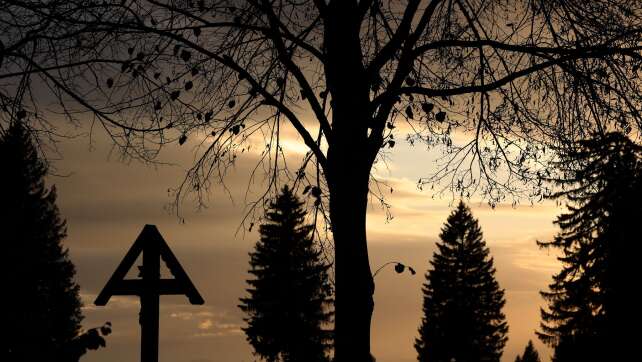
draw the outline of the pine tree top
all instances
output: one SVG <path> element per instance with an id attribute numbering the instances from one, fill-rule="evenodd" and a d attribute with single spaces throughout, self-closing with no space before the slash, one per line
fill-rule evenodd
<path id="1" fill-rule="evenodd" d="M 323 262 L 320 251 L 315 247 L 312 233 L 313 226 L 305 223 L 306 214 L 303 205 L 288 187 L 284 187 L 279 195 L 268 205 L 263 222 L 259 228 L 260 238 L 250 256 L 250 271 L 251 279 L 247 280 L 249 297 L 242 298 L 240 307 L 247 315 L 246 321 L 248 325 L 243 329 L 248 340 L 257 354 L 267 360 L 300 361 L 322 362 L 327 361 L 326 350 L 330 347 L 331 334 L 325 325 L 331 321 L 332 313 L 330 309 L 332 289 L 327 274 L 330 266 Z"/>
<path id="2" fill-rule="evenodd" d="M 529 341 L 522 355 L 522 356 L 517 355 L 515 362 L 541 362 L 539 355 L 533 344 L 532 340 L 529 340 Z"/>
<path id="3" fill-rule="evenodd" d="M 508 329 L 502 309 L 505 303 L 504 293 L 495 279 L 495 269 L 478 222 L 473 216 L 470 208 L 461 201 L 448 217 L 441 231 L 437 249 L 431 261 L 432 268 L 426 273 L 426 282 L 423 287 L 424 299 L 424 316 L 415 345 L 420 361 L 432 360 L 445 361 L 455 358 L 459 360 L 472 361 L 485 360 L 498 362 L 506 342 Z"/>
<path id="4" fill-rule="evenodd" d="M 46 164 L 40 159 L 29 130 L 19 122 L 13 122 L 0 136 L 0 163 L 3 169 L 0 185 L 3 195 L 0 211 L 0 226 L 4 250 L 3 275 L 8 276 L 5 287 L 15 295 L 7 300 L 7 310 L 12 311 L 6 317 L 5 328 L 10 331 L 9 337 L 5 338 L 11 352 L 10 360 L 58 360 L 57 354 L 61 353 L 78 334 L 82 318 L 78 284 L 74 282 L 75 269 L 62 242 L 66 234 L 66 227 L 57 207 L 55 188 L 47 189 L 45 184 Z"/>
<path id="5" fill-rule="evenodd" d="M 26 195 L 35 194 L 40 196 L 46 192 L 44 178 L 48 170 L 46 163 L 39 156 L 38 151 L 34 145 L 29 131 L 26 126 L 19 122 L 12 122 L 10 125 L 0 137 L 0 149 L 3 169 L 12 171 L 6 173 L 1 181 L 8 190 L 12 190 L 18 195 Z"/>

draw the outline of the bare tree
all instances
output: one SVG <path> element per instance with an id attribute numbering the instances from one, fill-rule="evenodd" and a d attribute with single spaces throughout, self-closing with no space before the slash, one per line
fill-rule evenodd
<path id="1" fill-rule="evenodd" d="M 366 237 L 366 211 L 369 193 L 378 190 L 370 173 L 373 166 L 395 142 L 394 135 L 409 129 L 407 141 L 445 145 L 446 155 L 442 167 L 419 183 L 440 185 L 442 191 L 462 194 L 477 191 L 493 205 L 509 197 L 542 195 L 537 181 L 545 177 L 548 146 L 611 129 L 638 130 L 641 122 L 639 73 L 642 5 L 626 0 L 397 0 L 193 0 L 53 0 L 45 1 L 0 1 L 0 100 L 4 119 L 29 119 L 34 130 L 52 130 L 45 116 L 57 110 L 74 123 L 89 119 L 106 130 L 125 155 L 152 162 L 163 145 L 198 137 L 202 141 L 198 159 L 177 192 L 196 191 L 199 196 L 214 182 L 219 183 L 240 152 L 246 151 L 252 137 L 263 136 L 266 142 L 257 171 L 265 171 L 270 182 L 264 196 L 277 192 L 279 179 L 310 190 L 321 215 L 329 215 L 335 254 L 336 322 L 335 355 L 337 361 L 369 361 L 373 286 Z M 281 143 L 283 127 L 292 127 L 310 151 L 298 165 L 287 164 Z M 453 144 L 450 135 L 455 131 L 466 132 L 472 140 L 466 144 Z"/>

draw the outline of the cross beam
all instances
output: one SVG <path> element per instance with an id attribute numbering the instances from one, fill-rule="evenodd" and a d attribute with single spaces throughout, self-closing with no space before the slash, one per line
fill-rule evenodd
<path id="1" fill-rule="evenodd" d="M 191 304 L 203 305 L 204 301 L 158 230 L 155 225 L 145 225 L 138 237 L 94 302 L 98 306 L 105 306 L 113 295 L 135 295 L 140 297 L 141 310 L 140 314 L 141 336 L 141 362 L 158 362 L 159 310 L 159 295 L 186 295 Z M 125 277 L 142 252 L 142 265 L 140 269 L 140 279 L 125 279 Z M 175 279 L 160 279 L 160 262 L 161 258 L 165 263 Z"/>

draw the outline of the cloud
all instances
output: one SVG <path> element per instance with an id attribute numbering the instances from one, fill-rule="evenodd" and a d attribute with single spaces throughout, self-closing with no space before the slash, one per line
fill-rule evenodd
<path id="1" fill-rule="evenodd" d="M 199 322 L 198 327 L 198 329 L 203 330 L 207 330 L 212 328 L 213 324 L 212 320 L 210 319 L 206 319 Z"/>

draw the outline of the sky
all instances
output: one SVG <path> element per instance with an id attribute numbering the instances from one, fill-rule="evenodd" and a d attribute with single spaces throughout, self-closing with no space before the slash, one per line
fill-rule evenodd
<path id="1" fill-rule="evenodd" d="M 73 138 L 60 143 L 60 159 L 54 161 L 55 173 L 47 181 L 57 186 L 59 207 L 68 224 L 68 236 L 65 243 L 77 268 L 77 277 L 84 303 L 84 328 L 93 328 L 110 320 L 114 331 L 107 339 L 107 348 L 91 352 L 82 358 L 82 362 L 139 361 L 140 332 L 138 322 L 139 305 L 136 297 L 113 297 L 105 308 L 94 306 L 93 301 L 145 224 L 155 224 L 205 299 L 204 306 L 190 306 L 186 298 L 178 296 L 161 296 L 160 323 L 160 362 L 233 362 L 256 361 L 242 331 L 243 315 L 238 307 L 239 298 L 245 296 L 249 253 L 257 239 L 257 232 L 236 232 L 245 211 L 244 192 L 248 184 L 248 172 L 255 163 L 255 155 L 247 154 L 240 158 L 226 180 L 227 191 L 215 184 L 208 196 L 207 208 L 199 210 L 189 198 L 182 205 L 184 224 L 165 207 L 172 201 L 167 189 L 177 186 L 193 161 L 194 143 L 168 145 L 159 158 L 169 165 L 154 166 L 120 160 L 103 134 L 95 130 L 91 143 L 87 137 Z M 419 146 L 411 147 L 399 138 L 385 170 L 376 171 L 395 189 L 387 198 L 394 218 L 389 221 L 377 203 L 370 205 L 368 216 L 369 252 L 373 271 L 388 261 L 400 261 L 417 269 L 417 275 L 397 274 L 390 267 L 377 274 L 372 334 L 372 351 L 378 362 L 407 362 L 417 360 L 413 344 L 421 318 L 422 293 L 421 287 L 442 226 L 457 200 L 448 197 L 433 197 L 429 190 L 421 191 L 416 186 L 417 178 L 429 175 L 435 164 L 435 154 Z M 539 308 L 544 304 L 538 292 L 545 289 L 559 266 L 553 253 L 538 248 L 535 240 L 549 240 L 557 230 L 552 221 L 562 210 L 549 201 L 533 205 L 512 206 L 501 204 L 494 209 L 474 198 L 469 204 L 482 229 L 497 270 L 496 276 L 501 287 L 505 289 L 507 302 L 504 310 L 509 324 L 509 338 L 502 361 L 512 361 L 531 338 L 546 362 L 551 352 L 538 341 L 534 333 L 539 323 Z M 289 151 L 294 154 L 304 151 L 291 139 Z"/>

